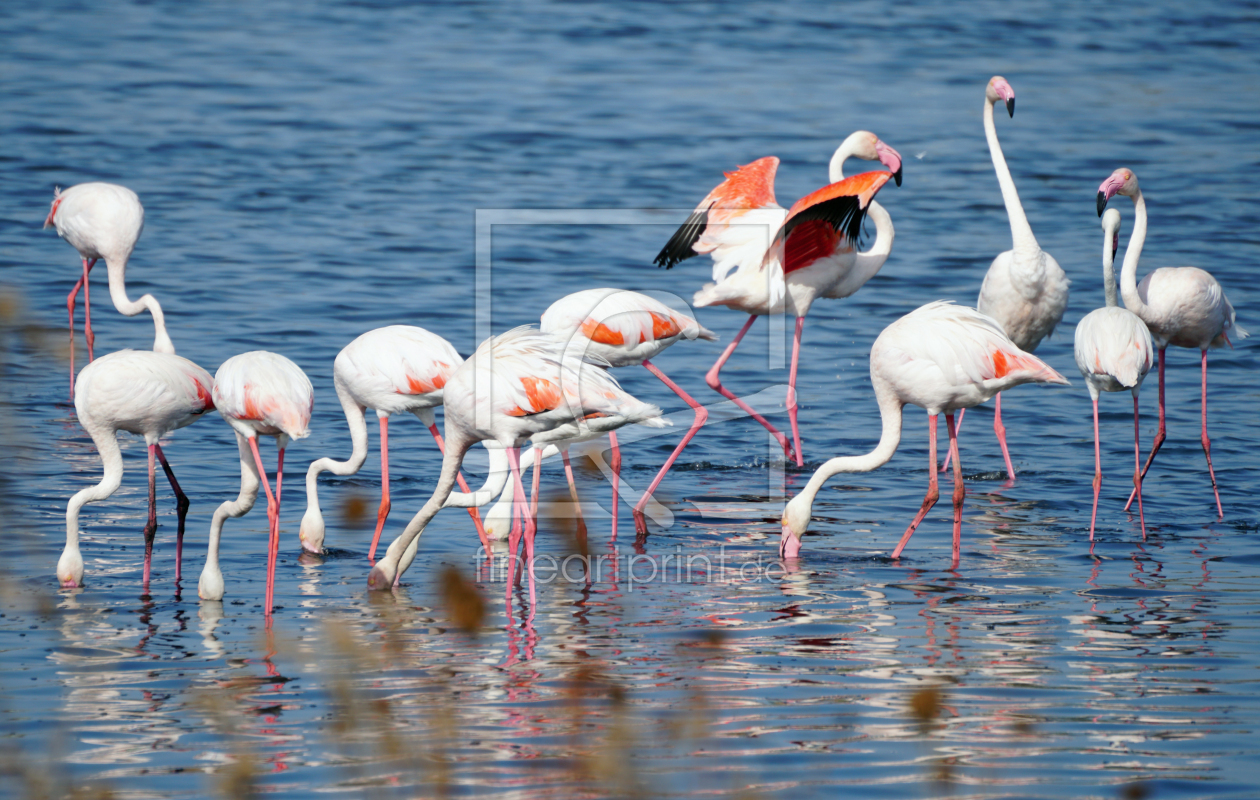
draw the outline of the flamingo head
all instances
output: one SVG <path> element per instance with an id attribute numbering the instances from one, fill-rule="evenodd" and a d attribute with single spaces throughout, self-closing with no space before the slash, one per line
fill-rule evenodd
<path id="1" fill-rule="evenodd" d="M 1135 198 L 1139 192 L 1138 181 L 1134 172 L 1126 168 L 1121 168 L 1116 170 L 1100 185 L 1097 196 L 1097 212 L 1101 217 L 1108 202 L 1116 193 Z"/>
<path id="2" fill-rule="evenodd" d="M 781 530 L 780 557 L 792 558 L 798 556 L 801 546 L 801 536 L 806 532 L 811 518 L 812 508 L 812 503 L 806 492 L 802 492 L 785 506 L 781 520 L 782 526 Z"/>
<path id="3" fill-rule="evenodd" d="M 61 191 L 60 187 L 55 187 L 54 199 L 51 204 L 51 208 L 49 213 L 44 222 L 43 227 L 45 229 L 55 224 L 55 219 L 58 208 L 62 200 Z"/>
<path id="4" fill-rule="evenodd" d="M 896 184 L 900 187 L 902 180 L 902 159 L 899 153 L 881 140 L 874 134 L 868 131 L 856 131 L 847 138 L 841 147 L 841 152 L 846 150 L 855 157 L 871 161 L 878 160 L 889 169 Z"/>
<path id="5" fill-rule="evenodd" d="M 1008 81 L 1003 76 L 994 76 L 989 82 L 986 89 L 986 99 L 992 103 L 1003 101 L 1010 116 L 1013 118 L 1015 104 L 1015 93 Z"/>
<path id="6" fill-rule="evenodd" d="M 1119 235 L 1121 224 L 1121 217 L 1119 212 L 1115 209 L 1107 209 L 1105 213 L 1102 217 L 1101 225 L 1106 235 L 1110 238 L 1112 245 L 1112 257 L 1114 260 L 1118 247 Z"/>

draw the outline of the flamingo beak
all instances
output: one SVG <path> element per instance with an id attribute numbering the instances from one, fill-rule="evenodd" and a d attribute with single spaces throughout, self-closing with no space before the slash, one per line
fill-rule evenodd
<path id="1" fill-rule="evenodd" d="M 881 141 L 877 141 L 875 148 L 878 157 L 881 163 L 885 165 L 892 173 L 893 180 L 899 188 L 902 183 L 902 158 L 898 152 Z"/>
<path id="2" fill-rule="evenodd" d="M 781 558 L 795 558 L 799 557 L 801 546 L 800 540 L 787 524 L 782 524 L 781 539 L 779 551 Z"/>
<path id="3" fill-rule="evenodd" d="M 1122 176 L 1115 174 L 1110 176 L 1100 185 L 1097 196 L 1097 213 L 1101 217 L 1109 199 L 1113 197 L 1124 186 L 1125 180 Z"/>
<path id="4" fill-rule="evenodd" d="M 1015 107 L 1015 99 L 1013 95 L 1005 100 L 1005 104 L 1010 118 L 1013 118 Z"/>
<path id="5" fill-rule="evenodd" d="M 1108 198 L 1104 191 L 1100 190 L 1097 194 L 1096 204 L 1098 216 L 1101 217 L 1104 210 L 1105 210 L 1108 200 Z"/>

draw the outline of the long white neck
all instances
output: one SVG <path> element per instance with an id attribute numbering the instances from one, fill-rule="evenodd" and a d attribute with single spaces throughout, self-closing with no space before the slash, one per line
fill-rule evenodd
<path id="1" fill-rule="evenodd" d="M 206 600 L 217 600 L 223 597 L 223 580 L 218 557 L 218 552 L 223 524 L 227 518 L 237 518 L 249 512 L 255 504 L 260 488 L 260 477 L 247 438 L 237 431 L 238 454 L 241 470 L 241 487 L 237 499 L 220 504 L 213 514 L 209 537 L 206 561 L 199 583 L 199 596 Z"/>
<path id="2" fill-rule="evenodd" d="M 1133 199 L 1135 210 L 1134 225 L 1127 245 L 1121 273 L 1121 295 L 1127 308 L 1145 320 L 1150 314 L 1150 308 L 1144 303 L 1137 290 L 1136 273 L 1147 230 L 1147 216 L 1144 198 L 1139 188 Z"/>
<path id="3" fill-rule="evenodd" d="M 1033 234 L 1023 210 L 1017 191 L 997 137 L 994 119 L 994 103 L 986 97 L 984 111 L 984 128 L 992 159 L 1007 212 L 1012 234 L 1014 250 L 1038 248 L 1038 244 Z"/>
<path id="4" fill-rule="evenodd" d="M 901 433 L 903 403 L 890 386 L 881 382 L 876 384 L 877 399 L 881 413 L 882 427 L 881 437 L 875 449 L 862 456 L 837 457 L 829 460 L 815 472 L 803 490 L 789 503 L 784 515 L 785 522 L 796 520 L 792 525 L 798 536 L 803 533 L 808 524 L 813 504 L 817 494 L 828 479 L 835 474 L 865 472 L 876 469 L 889 461 L 898 447 Z"/>
<path id="5" fill-rule="evenodd" d="M 107 266 L 111 299 L 119 312 L 126 316 L 134 316 L 146 310 L 150 312 L 155 325 L 155 335 L 154 352 L 174 354 L 176 351 L 167 333 L 163 312 L 159 303 L 152 295 L 145 294 L 136 301 L 132 301 L 128 298 L 125 285 L 126 259 L 122 260 L 107 261 Z"/>
<path id="6" fill-rule="evenodd" d="M 510 468 L 506 451 L 500 447 L 488 447 L 489 471 L 482 486 L 472 493 L 452 492 L 444 502 L 443 507 L 455 507 L 459 508 L 482 507 L 493 501 L 504 489 L 507 484 Z"/>
<path id="7" fill-rule="evenodd" d="M 874 222 L 876 229 L 876 237 L 869 250 L 857 254 L 853 274 L 854 278 L 860 279 L 859 287 L 878 272 L 890 254 L 895 234 L 891 218 L 884 208 L 876 201 L 872 200 L 868 210 L 868 217 Z M 852 154 L 846 139 L 835 151 L 829 165 L 829 182 L 834 183 L 844 180 L 844 163 Z"/>
<path id="8" fill-rule="evenodd" d="M 310 464 L 306 478 L 306 490 L 309 509 L 319 510 L 317 480 L 320 473 L 326 471 L 339 476 L 349 476 L 357 473 L 365 463 L 368 449 L 368 434 L 365 416 L 365 407 L 358 403 L 340 381 L 335 381 L 335 389 L 345 414 L 352 441 L 352 453 L 347 461 L 337 461 L 328 457 L 317 459 Z"/>
<path id="9" fill-rule="evenodd" d="M 1113 245 L 1114 239 L 1112 231 L 1106 231 L 1104 236 L 1103 251 L 1103 264 L 1105 303 L 1107 307 L 1117 307 L 1117 293 L 1114 269 L 1114 254 Z"/>
<path id="10" fill-rule="evenodd" d="M 64 586 L 69 579 L 76 585 L 81 585 L 83 569 L 79 546 L 78 516 L 81 509 L 85 504 L 102 500 L 109 497 L 119 488 L 123 474 L 123 463 L 116 432 L 110 428 L 94 425 L 86 428 L 97 448 L 103 462 L 104 474 L 102 480 L 96 485 L 77 492 L 69 501 L 66 512 L 66 545 L 58 565 L 57 576 Z"/>
<path id="11" fill-rule="evenodd" d="M 437 485 L 432 495 L 407 525 L 402 533 L 388 547 L 385 554 L 377 565 L 377 569 L 390 573 L 390 580 L 396 580 L 410 563 L 410 557 L 403 559 L 407 551 L 415 552 L 410 546 L 420 535 L 427 525 L 443 506 L 453 490 L 464 456 L 474 442 L 454 432 L 453 427 L 448 425 L 446 431 L 445 452 Z"/>

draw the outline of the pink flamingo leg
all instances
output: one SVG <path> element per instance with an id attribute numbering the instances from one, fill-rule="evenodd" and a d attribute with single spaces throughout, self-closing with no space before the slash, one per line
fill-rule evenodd
<path id="1" fill-rule="evenodd" d="M 279 515 L 281 504 L 281 489 L 285 448 L 281 447 L 278 450 L 278 463 L 275 481 L 275 513 L 271 523 L 271 531 L 269 541 L 270 550 L 269 555 L 271 566 L 272 580 L 271 599 L 267 604 L 269 614 L 273 608 L 275 588 L 274 574 L 278 560 L 278 553 L 280 544 L 279 527 Z M 395 583 L 397 586 L 397 575 Z"/>
<path id="2" fill-rule="evenodd" d="M 1157 453 L 1160 449 L 1166 437 L 1165 416 L 1165 349 L 1159 349 L 1159 369 L 1158 384 L 1159 406 L 1158 410 L 1159 422 L 1157 433 L 1150 453 L 1141 471 L 1141 479 L 1144 480 Z M 1135 487 L 1124 507 L 1124 511 L 1129 511 L 1137 492 Z"/>
<path id="3" fill-rule="evenodd" d="M 929 414 L 928 418 L 930 478 L 929 487 L 920 510 L 904 534 L 893 553 L 892 558 L 899 558 L 901 553 L 913 534 L 928 512 L 935 504 L 939 497 L 936 463 L 937 443 L 937 415 Z"/>
<path id="4" fill-rule="evenodd" d="M 156 515 L 155 451 L 156 444 L 148 445 L 149 515 L 148 520 L 144 528 L 145 550 L 142 583 L 146 588 L 150 582 L 151 562 L 152 550 L 157 526 Z"/>
<path id="5" fill-rule="evenodd" d="M 755 412 L 750 406 L 727 389 L 720 383 L 719 372 L 758 317 L 753 314 L 706 375 L 706 383 L 713 389 L 734 403 L 758 422 L 772 434 L 782 447 L 786 458 L 793 458 L 791 445 L 786 436 L 779 431 L 763 417 Z"/>
<path id="6" fill-rule="evenodd" d="M 952 550 L 953 564 L 956 567 L 960 559 L 961 529 L 962 512 L 965 496 L 965 487 L 961 469 L 960 457 L 958 452 L 956 430 L 952 413 L 946 413 L 946 422 L 950 443 L 950 449 L 953 456 L 954 489 L 953 494 L 953 546 Z M 931 463 L 935 464 L 935 455 L 933 454 Z"/>
<path id="7" fill-rule="evenodd" d="M 1095 476 L 1093 482 L 1093 508 L 1091 517 L 1090 542 L 1094 540 L 1095 525 L 1101 484 L 1102 480 L 1101 465 L 1098 405 L 1098 398 L 1093 398 L 1093 427 L 1095 443 Z"/>
<path id="8" fill-rule="evenodd" d="M 156 456 L 160 463 L 176 496 L 177 502 L 177 516 L 178 520 L 177 531 L 175 578 L 177 583 L 181 578 L 182 544 L 185 528 L 186 515 L 190 505 L 190 501 L 180 487 L 172 470 L 159 444 L 155 444 L 154 449 Z"/>
<path id="9" fill-rule="evenodd" d="M 250 436 L 249 442 L 265 493 L 268 505 L 267 509 L 269 524 L 269 532 L 275 530 L 278 517 L 278 509 L 270 487 L 257 445 L 257 440 L 256 436 Z M 269 534 L 268 551 L 268 572 L 265 592 L 264 615 L 271 616 L 274 592 L 274 577 L 276 556 L 278 549 L 271 548 L 271 541 L 273 537 Z"/>
<path id="10" fill-rule="evenodd" d="M 999 442 L 1007 470 L 1008 476 L 1008 480 L 1012 482 L 1015 480 L 1015 471 L 1009 453 L 1006 440 L 1006 429 L 1001 420 L 1001 392 L 996 395 L 995 407 L 994 430 Z"/>
<path id="11" fill-rule="evenodd" d="M 798 424 L 798 408 L 796 388 L 797 374 L 803 327 L 805 321 L 804 317 L 797 317 L 795 328 L 793 348 L 789 379 L 789 389 L 787 407 L 791 426 L 793 445 L 797 467 L 803 466 L 803 457 Z"/>
<path id="12" fill-rule="evenodd" d="M 513 526 L 509 534 L 508 559 L 508 566 L 506 586 L 506 597 L 509 610 L 511 606 L 512 587 L 515 581 L 518 554 L 522 533 L 515 518 L 518 513 L 525 514 L 528 504 L 524 490 L 520 472 L 519 457 L 519 448 L 513 447 L 507 449 L 512 482 L 514 518 Z"/>
<path id="13" fill-rule="evenodd" d="M 74 311 L 77 295 L 84 282 L 81 277 L 67 296 L 67 307 L 69 315 L 69 351 L 70 373 L 70 399 L 72 403 L 74 399 L 75 370 L 74 365 L 75 340 L 74 331 Z"/>
<path id="14" fill-rule="evenodd" d="M 612 490 L 611 510 L 612 514 L 611 527 L 611 541 L 616 542 L 619 506 L 618 502 L 619 482 L 619 477 L 621 465 L 621 456 L 615 431 L 609 431 L 609 437 L 611 448 L 610 465 L 612 472 L 611 486 Z"/>
<path id="15" fill-rule="evenodd" d="M 474 523 L 479 539 L 488 557 L 490 553 L 490 542 L 477 508 L 471 507 L 466 509 Z M 434 438 L 441 453 L 445 455 L 444 441 L 435 425 L 430 425 L 429 429 Z M 457 482 L 462 492 L 466 494 L 472 493 L 461 471 L 457 473 Z"/>
<path id="16" fill-rule="evenodd" d="M 663 479 L 688 443 L 707 422 L 708 411 L 704 408 L 654 365 L 645 359 L 642 365 L 664 383 L 695 411 L 695 417 L 691 426 L 659 471 L 646 491 L 632 510 L 637 534 L 648 534 L 644 509 Z M 615 471 L 619 469 L 620 457 L 615 449 L 617 461 Z"/>
<path id="17" fill-rule="evenodd" d="M 1201 368 L 1202 372 L 1201 385 L 1201 441 L 1207 462 L 1211 482 L 1218 510 L 1218 520 L 1224 517 L 1210 454 L 1211 443 L 1207 431 L 1207 350 L 1203 349 L 1201 353 Z"/>
<path id="18" fill-rule="evenodd" d="M 90 287 L 88 278 L 90 271 L 98 259 L 83 259 L 83 283 L 85 314 L 85 338 L 88 350 L 89 358 L 89 363 L 94 360 L 94 341 L 95 337 L 91 327 L 90 306 Z"/>
<path id="19" fill-rule="evenodd" d="M 532 519 L 537 519 L 539 502 L 540 475 L 542 459 L 542 449 L 538 447 L 534 447 L 534 467 L 533 471 L 531 495 L 529 507 L 529 514 Z"/>
<path id="20" fill-rule="evenodd" d="M 562 454 L 562 459 L 569 488 L 574 511 L 576 518 L 576 532 L 580 542 L 585 543 L 587 538 L 587 531 L 581 511 L 579 499 L 569 456 L 568 449 L 563 449 Z"/>
<path id="21" fill-rule="evenodd" d="M 388 417 L 379 417 L 380 437 L 382 494 L 378 511 L 378 519 L 369 551 L 369 561 L 374 563 L 374 557 L 384 525 L 392 507 L 390 497 L 388 459 Z"/>
<path id="22" fill-rule="evenodd" d="M 1134 397 L 1135 457 L 1135 465 L 1134 482 L 1138 500 L 1140 520 L 1144 542 L 1146 538 L 1146 532 L 1144 520 L 1144 513 L 1142 505 L 1140 457 L 1139 428 L 1139 410 L 1138 397 L 1135 393 Z"/>
<path id="23" fill-rule="evenodd" d="M 947 449 L 946 458 L 940 469 L 942 473 L 947 472 L 949 468 L 952 458 L 952 451 Z M 966 409 L 959 409 L 958 413 L 955 428 L 956 433 L 960 435 L 961 425 Z"/>

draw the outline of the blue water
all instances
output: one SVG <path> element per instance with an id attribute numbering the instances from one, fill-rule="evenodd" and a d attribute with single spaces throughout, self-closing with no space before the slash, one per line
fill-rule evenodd
<path id="1" fill-rule="evenodd" d="M 79 3 L 44 0 L 0 7 L 0 279 L 3 283 L 3 614 L 0 618 L 0 793 L 58 797 L 83 788 L 133 798 L 247 795 L 499 796 L 984 797 L 1254 798 L 1258 790 L 1260 546 L 1256 542 L 1255 345 L 1210 354 L 1210 429 L 1225 518 L 1217 523 L 1198 438 L 1197 352 L 1169 351 L 1168 440 L 1146 484 L 1147 541 L 1123 506 L 1132 454 L 1128 396 L 1103 397 L 1103 493 L 1096 546 L 1087 541 L 1093 442 L 1084 385 L 1011 391 L 1003 415 L 1020 480 L 1006 487 L 987 407 L 969 415 L 961 447 L 967 488 L 961 564 L 949 570 L 949 503 L 932 512 L 899 563 L 887 557 L 926 489 L 925 415 L 911 407 L 901 450 L 879 472 L 836 479 L 821 493 L 800 567 L 785 573 L 775 558 L 781 504 L 826 457 L 870 450 L 880 431 L 865 360 L 875 335 L 897 317 L 937 297 L 972 304 L 986 267 L 1011 240 L 980 123 L 984 84 L 1003 73 L 1017 90 L 1018 114 L 997 127 L 1033 228 L 1075 283 L 1063 326 L 1037 353 L 1073 379 L 1072 324 L 1102 302 L 1095 188 L 1118 165 L 1139 173 L 1152 216 L 1143 268 L 1195 263 L 1220 279 L 1246 328 L 1260 326 L 1253 276 L 1258 225 L 1260 12 L 1254 4 L 914 3 L 587 6 L 563 3 L 445 6 L 392 3 Z M 806 326 L 800 387 L 807 470 L 781 469 L 756 423 L 731 419 L 703 430 L 661 489 L 674 523 L 636 542 L 624 508 L 618 542 L 610 543 L 606 481 L 589 468 L 579 474 L 595 554 L 621 553 L 619 573 L 542 586 L 532 624 L 518 594 L 508 618 L 503 585 L 474 570 L 476 539 L 462 511 L 439 514 L 402 589 L 380 597 L 365 592 L 369 531 L 340 512 L 362 499 L 372 515 L 380 485 L 376 447 L 359 476 L 323 482 L 330 554 L 298 556 L 302 474 L 311 458 L 348 453 L 349 439 L 330 383 L 333 356 L 356 335 L 385 323 L 422 324 L 469 354 L 481 333 L 531 322 L 558 296 L 604 284 L 690 297 L 710 272 L 703 258 L 660 272 L 650 261 L 681 218 L 731 167 L 771 153 L 781 157 L 777 195 L 784 204 L 822 184 L 834 146 L 859 127 L 874 131 L 906 157 L 904 186 L 880 194 L 898 229 L 892 259 L 856 297 L 817 305 Z M 261 506 L 224 529 L 225 602 L 199 603 L 195 590 L 212 509 L 235 495 L 239 474 L 231 431 L 215 416 L 172 436 L 165 448 L 192 502 L 182 588 L 173 585 L 174 505 L 163 482 L 153 585 L 139 584 L 146 505 L 143 442 L 126 439 L 123 488 L 82 515 L 88 587 L 59 591 L 53 578 L 70 494 L 99 480 L 100 461 L 66 401 L 65 297 L 79 269 L 74 251 L 41 226 L 55 187 L 91 180 L 124 182 L 144 200 L 147 226 L 128 270 L 129 291 L 161 299 L 178 351 L 212 371 L 231 354 L 264 347 L 294 358 L 317 387 L 313 435 L 289 448 L 275 623 L 267 630 L 260 610 L 267 520 Z M 392 438 L 393 536 L 430 492 L 440 459 L 420 425 L 399 419 Z M 785 347 L 759 322 L 723 374 L 728 386 L 781 414 Z M 499 225 L 477 272 L 477 222 L 518 209 L 627 209 L 634 224 Z M 152 344 L 151 323 L 115 312 L 95 275 L 97 353 Z M 451 564 L 475 582 L 488 603 L 480 636 L 459 630 L 438 576 Z M 682 342 L 655 362 L 701 400 L 714 400 L 700 377 L 723 345 Z M 625 480 L 642 489 L 681 432 L 625 446 Z M 620 372 L 626 389 L 688 419 L 679 400 L 642 369 Z M 542 553 L 569 554 L 571 522 L 558 510 L 538 536 Z M 699 319 L 728 342 L 744 319 L 722 309 L 700 309 Z M 690 575 L 644 575 L 667 555 L 710 559 Z M 1154 437 L 1155 378 L 1143 391 L 1143 444 Z M 554 466 L 543 477 L 549 498 L 568 497 Z"/>

